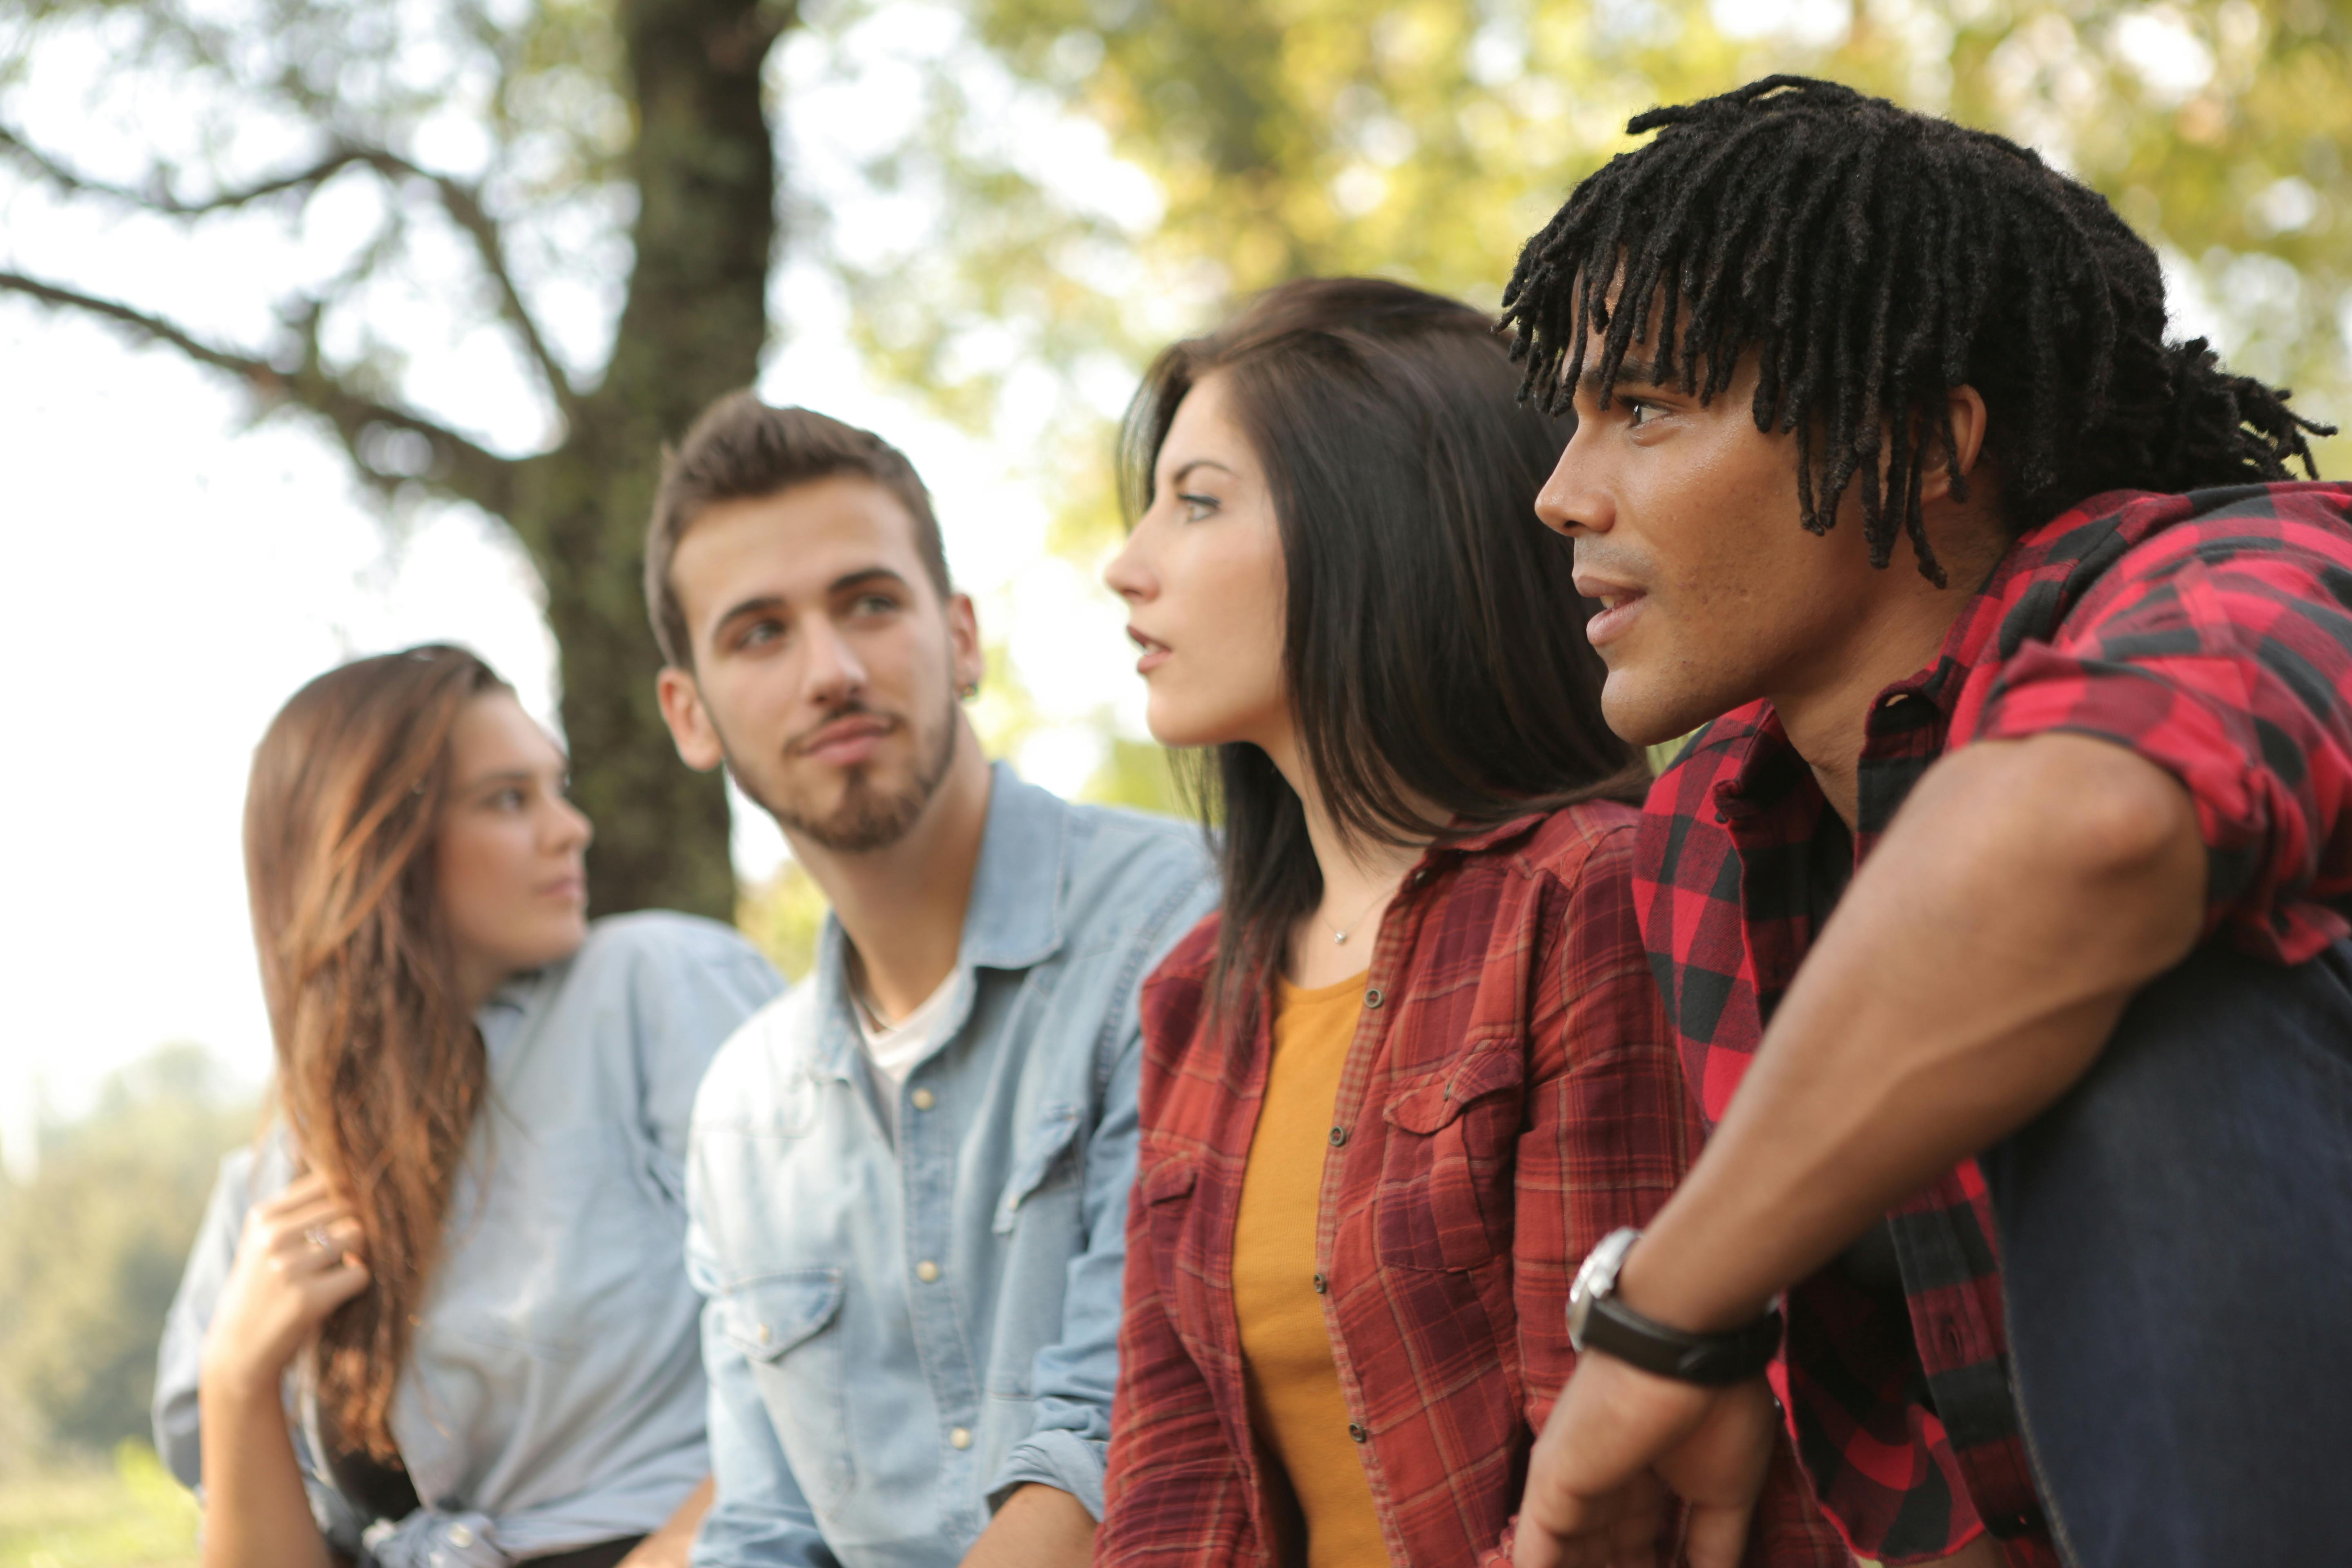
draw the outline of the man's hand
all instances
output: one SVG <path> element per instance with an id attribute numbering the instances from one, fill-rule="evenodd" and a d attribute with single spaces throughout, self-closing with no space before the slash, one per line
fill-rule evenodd
<path id="1" fill-rule="evenodd" d="M 1595 1351 L 1581 1356 L 1534 1447 L 1514 1546 L 1514 1568 L 1621 1568 L 1655 1563 L 1655 1545 L 1669 1505 L 1677 1495 L 1693 1507 L 1686 1546 L 1690 1568 L 1736 1568 L 1744 1552 L 1750 1518 L 1765 1482 L 1778 1416 L 1770 1393 L 1761 1379 L 1719 1390 L 1656 1376 Z"/>
<path id="2" fill-rule="evenodd" d="M 1091 1560 L 1097 1521 L 1082 1503 L 1067 1492 L 1040 1483 L 1022 1486 L 1009 1497 L 962 1561 L 961 1568 L 1086 1568 Z"/>

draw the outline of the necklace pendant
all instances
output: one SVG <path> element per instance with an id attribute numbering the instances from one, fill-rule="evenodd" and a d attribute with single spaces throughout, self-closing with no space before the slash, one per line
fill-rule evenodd
<path id="1" fill-rule="evenodd" d="M 1335 945 L 1344 945 L 1349 939 L 1347 932 L 1335 932 L 1334 940 Z"/>

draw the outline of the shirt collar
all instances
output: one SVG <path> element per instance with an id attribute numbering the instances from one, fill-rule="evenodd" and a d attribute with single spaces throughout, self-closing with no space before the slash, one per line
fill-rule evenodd
<path id="1" fill-rule="evenodd" d="M 1024 970 L 1043 962 L 1064 945 L 1061 902 L 1071 818 L 1069 805 L 1049 792 L 1019 779 L 1008 763 L 992 764 L 989 805 L 966 915 L 944 1036 L 960 1029 L 971 1006 L 973 969 Z M 821 1022 L 816 1055 L 820 1068 L 837 1078 L 851 1075 L 859 1044 L 854 1001 L 846 980 L 846 940 L 836 918 L 828 912 L 819 940 L 814 976 Z"/>

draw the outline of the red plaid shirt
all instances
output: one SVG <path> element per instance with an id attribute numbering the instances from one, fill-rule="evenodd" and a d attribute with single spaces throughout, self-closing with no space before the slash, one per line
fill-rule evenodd
<path id="1" fill-rule="evenodd" d="M 2118 493 L 2094 499 L 2022 537 L 1956 623 L 1935 665 L 1880 693 L 1866 725 L 1853 863 L 1833 866 L 1845 835 L 1768 704 L 1749 705 L 1708 726 L 1654 786 L 1641 830 L 1636 891 L 1647 944 L 1709 1126 L 1723 1116 L 1771 1016 L 1852 868 L 1874 845 L 1920 774 L 1948 748 L 2062 730 L 2114 740 L 2179 776 L 2193 796 L 2211 868 L 2208 934 L 2286 964 L 2310 957 L 2352 929 L 2352 486 L 2280 483 L 2176 496 Z M 2004 1541 L 2011 1564 L 2054 1564 L 2011 1405 L 1991 1210 L 1979 1172 L 1969 1161 L 1890 1216 L 1908 1313 L 1895 1313 L 1833 1267 L 1790 1292 L 1785 1361 L 1776 1373 L 1803 1461 L 1823 1502 L 1861 1554 L 1899 1563 L 1947 1554 L 1985 1527 Z"/>
<path id="2" fill-rule="evenodd" d="M 1314 1273 L 1348 1406 L 1369 1479 L 1391 1560 L 1427 1567 L 1503 1562 L 1534 1436 L 1572 1365 L 1563 1311 L 1574 1268 L 1611 1228 L 1643 1223 L 1672 1190 L 1700 1141 L 1633 912 L 1633 811 L 1595 804 L 1513 822 L 1425 856 L 1382 921 L 1325 1154 Z M 1277 1535 L 1250 1424 L 1231 1287 L 1235 1215 L 1272 1047 L 1266 1017 L 1244 1037 L 1211 1025 L 1204 994 L 1217 934 L 1213 916 L 1171 953 L 1145 988 L 1139 1172 L 1130 1207 L 1120 1357 L 1098 1564 L 1271 1564 Z M 1749 1563 L 1843 1566 L 1848 1560 L 1783 1452 Z"/>

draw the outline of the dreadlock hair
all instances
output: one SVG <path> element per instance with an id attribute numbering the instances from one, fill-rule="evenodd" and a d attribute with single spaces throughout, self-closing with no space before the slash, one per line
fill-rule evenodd
<path id="1" fill-rule="evenodd" d="M 2287 478 L 2290 458 L 2318 477 L 2305 435 L 2335 432 L 2288 409 L 2289 392 L 2223 371 L 2204 339 L 2168 343 L 2162 277 L 2156 254 L 2099 195 L 2015 143 L 1822 80 L 1778 74 L 1715 98 L 1636 115 L 1627 132 L 1660 134 L 1588 177 L 1522 251 L 1502 300 L 1527 395 L 1555 410 L 1567 405 L 1585 370 L 1589 333 L 1602 333 L 1596 379 L 1612 388 L 1632 346 L 1650 343 L 1654 380 L 1708 401 L 1729 385 L 1748 349 L 1760 359 L 1752 412 L 1759 430 L 1796 433 L 1801 520 L 1823 533 L 1857 479 L 1872 564 L 1887 565 L 1899 526 L 1929 580 L 1946 582 L 1924 531 L 1920 489 L 1930 462 L 1946 464 L 1957 496 L 1967 496 L 1945 394 L 1965 384 L 1982 395 L 2004 523 L 2020 532 L 2088 496 L 2118 488 L 2172 491 Z"/>

